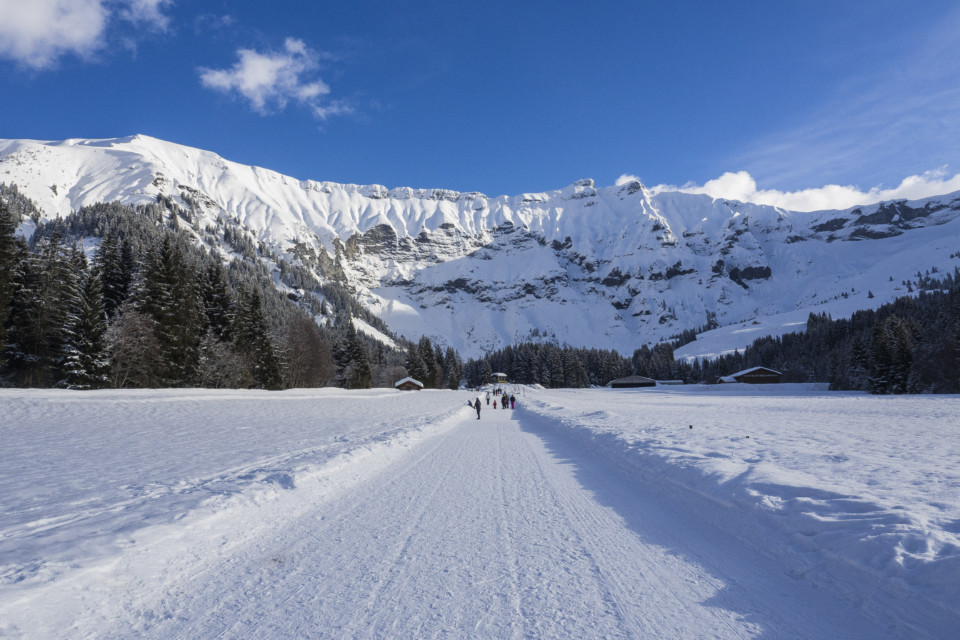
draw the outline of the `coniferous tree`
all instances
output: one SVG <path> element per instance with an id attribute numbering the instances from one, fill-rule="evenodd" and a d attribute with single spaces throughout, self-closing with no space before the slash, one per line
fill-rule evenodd
<path id="1" fill-rule="evenodd" d="M 232 339 L 231 330 L 235 311 L 233 301 L 229 291 L 226 273 L 219 259 L 214 258 L 204 273 L 203 286 L 203 301 L 207 328 L 218 340 L 227 341 Z"/>
<path id="2" fill-rule="evenodd" d="M 417 349 L 420 360 L 423 364 L 423 378 L 417 378 L 423 383 L 425 388 L 436 388 L 436 365 L 434 349 L 428 336 L 422 336 L 418 342 Z"/>
<path id="3" fill-rule="evenodd" d="M 351 320 L 347 320 L 347 332 L 334 349 L 334 359 L 337 370 L 337 385 L 347 389 L 364 388 L 370 388 L 372 384 L 372 374 L 366 350 Z"/>
<path id="4" fill-rule="evenodd" d="M 463 373 L 463 363 L 460 357 L 452 347 L 447 347 L 444 357 L 444 368 L 446 375 L 446 387 L 452 390 L 457 390 L 460 386 Z"/>
<path id="5" fill-rule="evenodd" d="M 106 344 L 107 318 L 103 302 L 102 287 L 98 272 L 95 268 L 89 273 L 81 273 L 81 281 L 78 293 L 75 297 L 75 306 L 67 329 L 64 353 L 62 385 L 74 389 L 98 389 L 107 386 L 109 379 L 109 357 Z"/>
<path id="6" fill-rule="evenodd" d="M 350 360 L 350 351 L 348 347 L 348 339 L 345 337 L 337 341 L 332 348 L 332 354 L 336 375 L 336 386 L 344 389 L 348 388 L 348 383 Z"/>
<path id="7" fill-rule="evenodd" d="M 9 209 L 4 200 L 0 197 L 0 371 L 4 365 L 5 361 L 4 354 L 7 348 L 7 327 L 11 316 L 14 292 L 20 263 L 23 257 L 23 253 L 17 243 L 15 234 L 17 226 L 13 213 Z"/>
<path id="8" fill-rule="evenodd" d="M 370 388 L 372 385 L 372 375 L 368 355 L 363 343 L 359 338 L 356 331 L 352 331 L 352 337 L 349 343 L 350 354 L 353 372 L 349 380 L 349 384 L 348 388 L 354 389 L 363 388 Z"/>
<path id="9" fill-rule="evenodd" d="M 200 355 L 200 344 L 203 334 L 204 319 L 202 302 L 196 282 L 196 273 L 187 261 L 181 248 L 175 243 L 170 235 L 165 235 L 159 245 L 151 252 L 144 270 L 144 276 L 138 298 L 138 310 L 150 316 L 156 324 L 155 332 L 161 348 L 162 366 L 160 377 L 162 386 L 189 386 L 195 382 Z"/>
<path id="10" fill-rule="evenodd" d="M 491 364 L 488 358 L 484 358 L 482 361 L 482 366 L 480 369 L 480 381 L 475 381 L 475 385 L 478 384 L 485 383 L 490 380 L 492 375 L 493 371 Z"/>
<path id="11" fill-rule="evenodd" d="M 427 386 L 426 381 L 428 373 L 424 362 L 421 356 L 421 352 L 418 346 L 411 344 L 408 350 L 407 357 L 404 364 L 407 370 L 408 376 L 422 383 Z"/>
<path id="12" fill-rule="evenodd" d="M 12 299 L 11 317 L 8 324 L 7 365 L 19 387 L 49 387 L 60 379 L 60 365 L 62 361 L 66 327 L 69 321 L 70 305 L 77 291 L 77 274 L 71 262 L 71 254 L 64 246 L 60 235 L 40 239 L 33 251 L 27 252 L 20 265 Z"/>
<path id="13" fill-rule="evenodd" d="M 584 364 L 572 349 L 566 349 L 564 353 L 564 379 L 563 386 L 573 388 L 581 388 L 589 386 L 589 378 Z"/>
<path id="14" fill-rule="evenodd" d="M 104 308 L 108 318 L 113 318 L 117 310 L 130 295 L 130 289 L 133 279 L 134 264 L 129 243 L 113 234 L 107 234 L 102 240 L 95 255 L 94 263 L 100 275 Z"/>
<path id="15" fill-rule="evenodd" d="M 241 355 L 248 361 L 254 383 L 257 387 L 274 390 L 283 388 L 283 384 L 280 363 L 270 337 L 268 325 L 263 309 L 261 294 L 256 287 L 242 292 L 234 329 L 236 346 Z"/>

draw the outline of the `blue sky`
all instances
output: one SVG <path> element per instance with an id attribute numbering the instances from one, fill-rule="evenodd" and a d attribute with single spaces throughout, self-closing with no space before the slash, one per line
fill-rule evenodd
<path id="1" fill-rule="evenodd" d="M 585 176 L 607 186 L 627 174 L 649 185 L 680 185 L 744 199 L 812 194 L 831 204 L 831 191 L 918 196 L 917 186 L 960 189 L 960 7 L 954 0 L 671 2 L 514 2 L 450 0 L 446 2 L 143 0 L 0 0 L 0 137 L 46 139 L 119 137 L 139 133 L 213 151 L 233 161 L 267 167 L 302 179 L 480 191 L 492 196 L 560 188 Z"/>

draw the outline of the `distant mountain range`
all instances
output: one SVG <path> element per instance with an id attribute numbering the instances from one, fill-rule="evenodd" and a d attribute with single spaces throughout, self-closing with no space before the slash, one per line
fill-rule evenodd
<path id="1" fill-rule="evenodd" d="M 849 209 L 806 213 L 676 192 L 653 193 L 638 182 L 600 189 L 587 179 L 555 191 L 496 197 L 438 189 L 393 188 L 302 181 L 262 168 L 233 163 L 212 153 L 140 135 L 110 140 L 0 140 L 0 182 L 15 184 L 50 219 L 97 202 L 140 204 L 166 197 L 192 213 L 197 240 L 229 256 L 231 244 L 222 242 L 225 228 L 242 229 L 254 242 L 282 290 L 291 288 L 280 279 L 280 260 L 310 270 L 320 282 L 336 279 L 395 332 L 415 340 L 423 334 L 473 357 L 487 349 L 530 340 L 615 349 L 627 354 L 642 344 L 667 339 L 685 330 L 716 327 L 735 344 L 739 326 L 747 336 L 751 326 L 798 328 L 809 311 L 848 315 L 854 310 L 876 306 L 906 293 L 903 283 L 929 271 L 953 270 L 960 262 L 960 192 L 916 201 L 895 201 Z M 297 296 L 317 294 L 290 290 Z"/>

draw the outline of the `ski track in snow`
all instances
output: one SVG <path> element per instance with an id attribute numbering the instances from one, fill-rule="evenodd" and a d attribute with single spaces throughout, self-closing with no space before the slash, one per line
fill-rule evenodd
<path id="1" fill-rule="evenodd" d="M 483 406 L 481 421 L 465 405 L 466 395 L 446 392 L 324 392 L 281 393 L 176 391 L 135 393 L 2 392 L 4 450 L 1 477 L 7 487 L 0 516 L 0 637 L 23 638 L 663 638 L 842 638 L 937 637 L 919 627 L 889 629 L 868 618 L 871 608 L 836 598 L 845 589 L 815 584 L 786 565 L 776 549 L 789 543 L 789 535 L 767 528 L 770 541 L 709 524 L 713 512 L 703 513 L 585 441 L 575 425 L 593 424 L 591 434 L 625 421 L 626 409 L 657 397 L 595 392 L 528 392 L 515 412 Z M 665 396 L 660 404 L 687 402 L 701 418 L 745 400 L 715 395 Z M 686 459 L 699 450 L 675 442 L 673 450 Z M 156 488 L 127 497 L 131 483 Z M 601 400 L 613 411 L 582 411 Z M 765 399 L 767 411 L 776 418 L 776 402 Z M 260 426 L 245 431 L 240 416 Z"/>

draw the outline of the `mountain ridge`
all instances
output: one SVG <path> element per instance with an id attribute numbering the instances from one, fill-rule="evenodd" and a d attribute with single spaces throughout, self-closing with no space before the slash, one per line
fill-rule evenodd
<path id="1" fill-rule="evenodd" d="M 610 348 L 628 353 L 641 344 L 665 339 L 683 330 L 742 322 L 806 309 L 843 312 L 855 302 L 868 309 L 894 297 L 902 281 L 927 268 L 949 269 L 959 246 L 960 192 L 914 201 L 899 200 L 840 210 L 801 212 L 677 192 L 653 193 L 638 182 L 599 188 L 588 178 L 554 191 L 492 197 L 479 193 L 300 180 L 267 169 L 234 163 L 209 152 L 140 135 L 117 139 L 52 141 L 0 140 L 0 181 L 14 183 L 51 218 L 103 200 L 139 204 L 169 197 L 195 214 L 200 228 L 221 229 L 226 219 L 250 233 L 271 255 L 312 270 L 320 281 L 330 277 L 311 256 L 323 251 L 335 262 L 359 300 L 397 332 L 412 339 L 424 334 L 452 345 L 467 355 L 529 339 Z"/>

